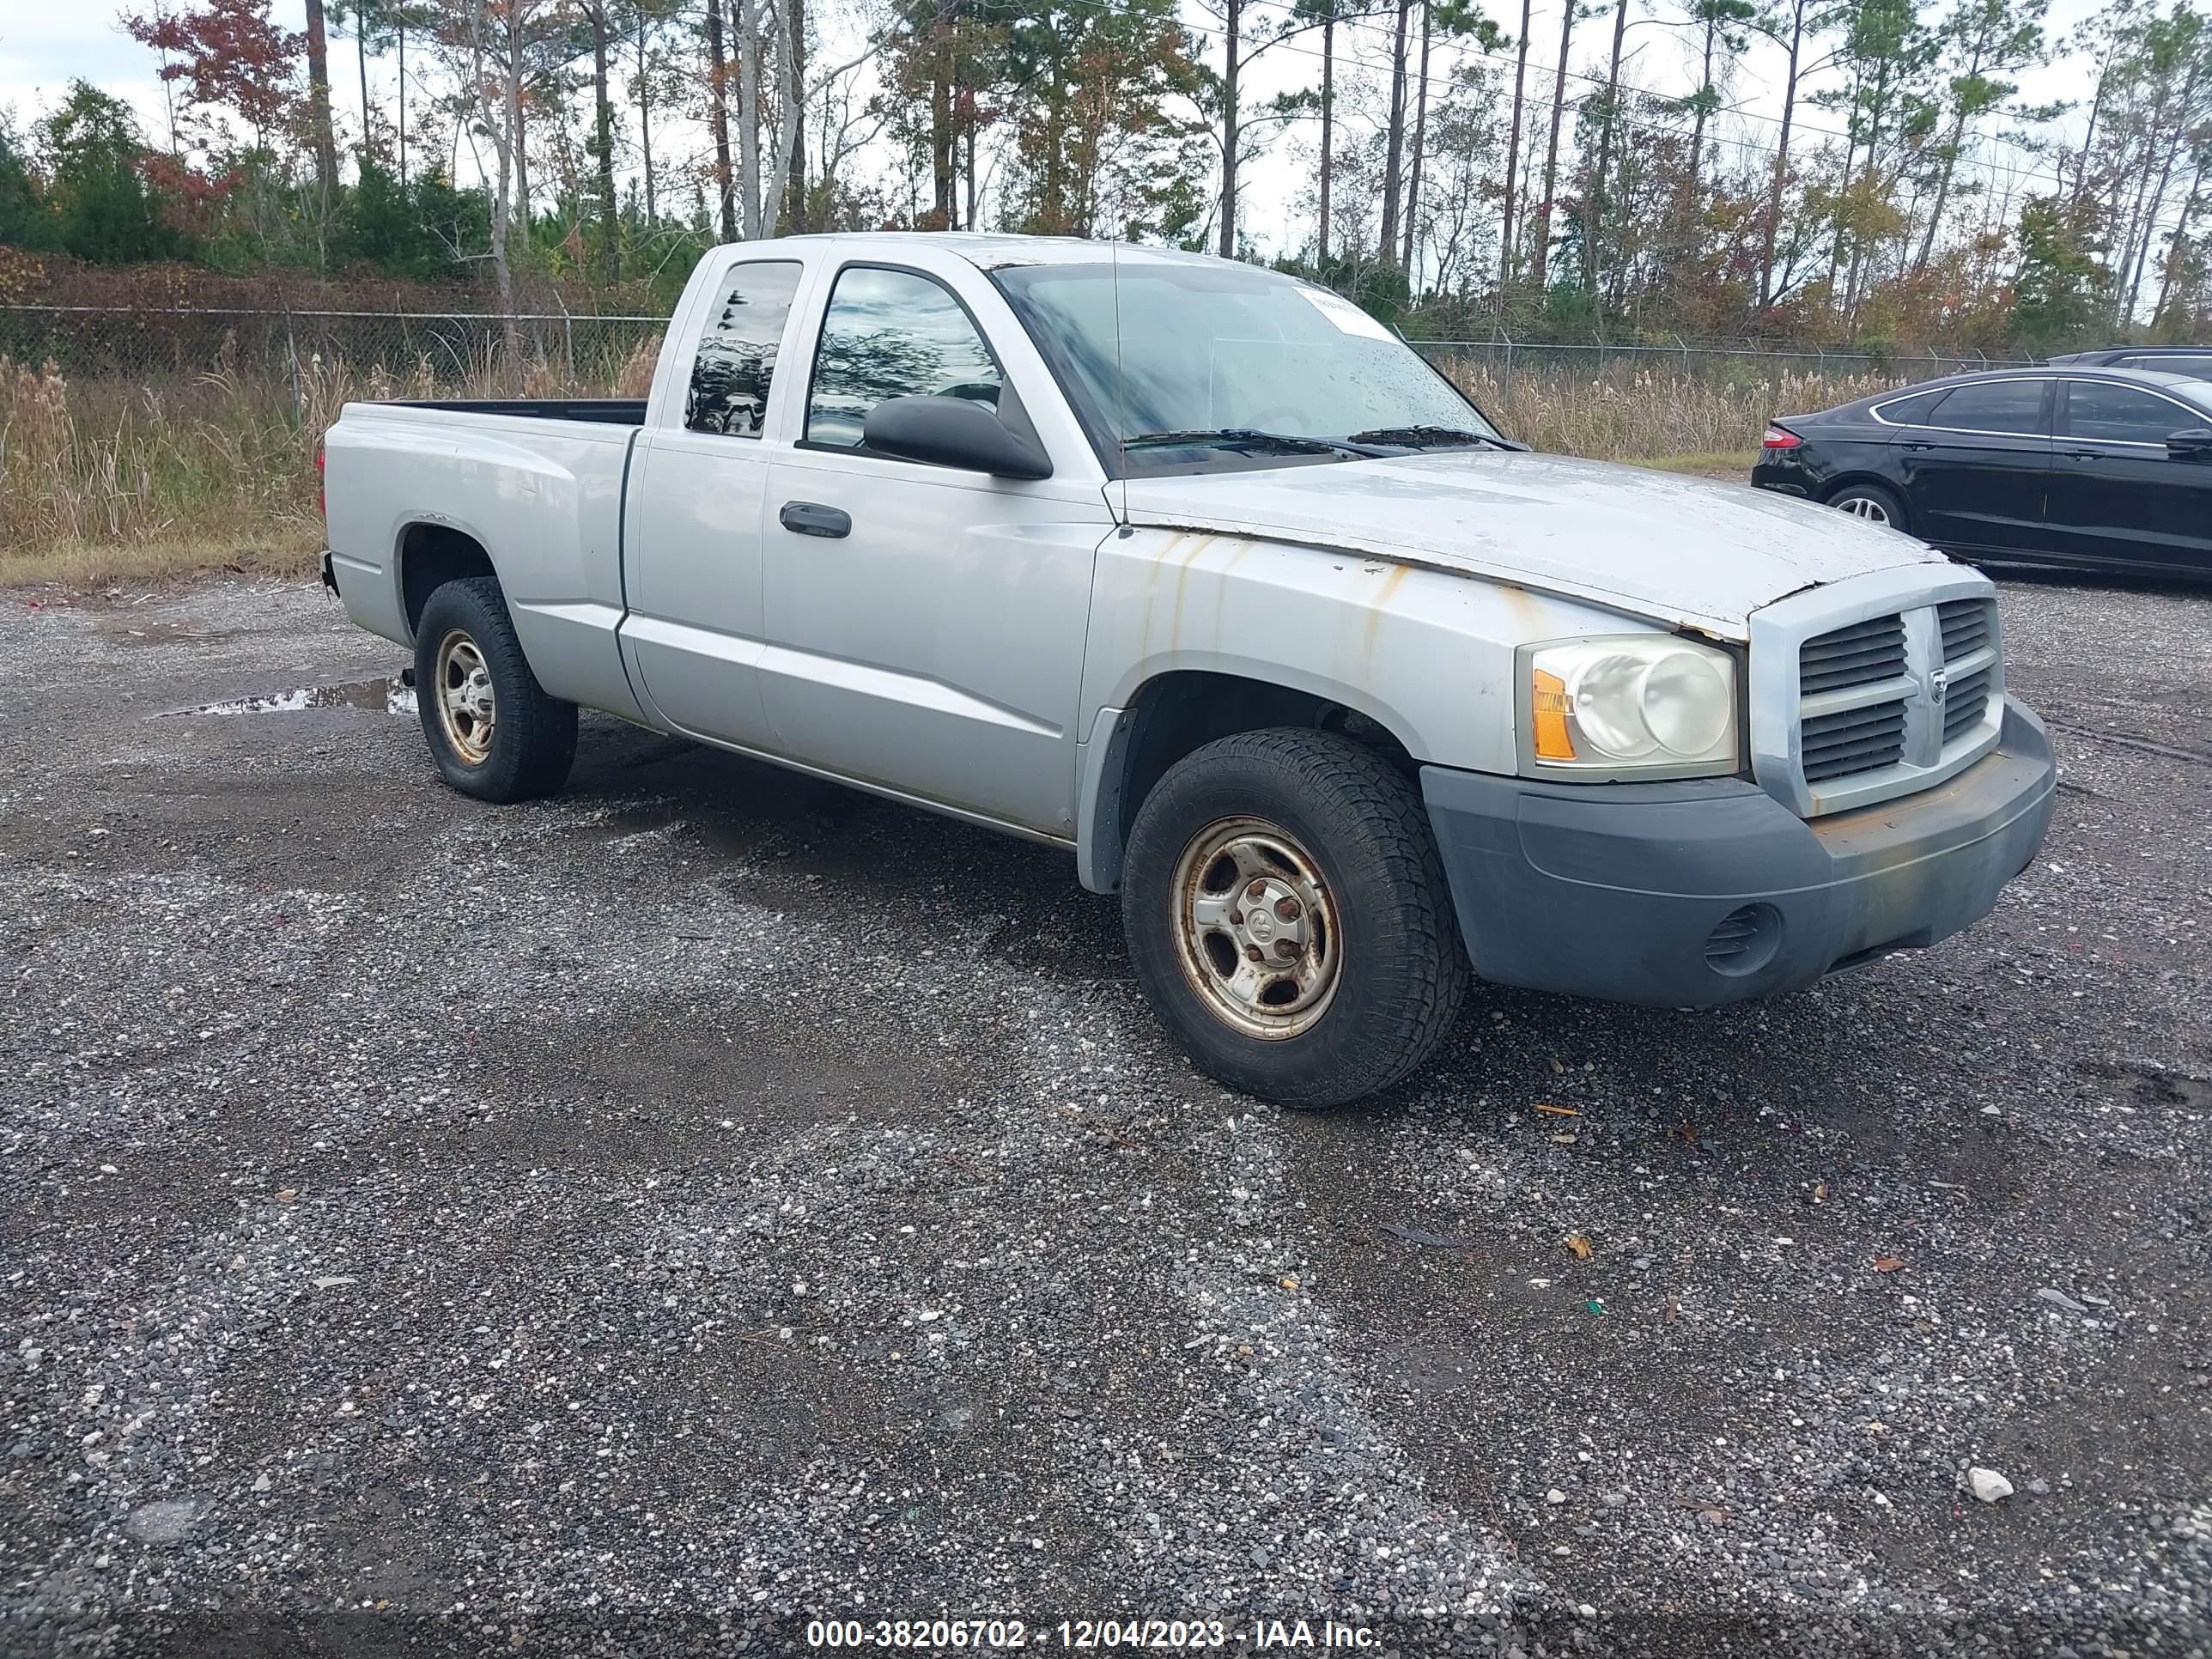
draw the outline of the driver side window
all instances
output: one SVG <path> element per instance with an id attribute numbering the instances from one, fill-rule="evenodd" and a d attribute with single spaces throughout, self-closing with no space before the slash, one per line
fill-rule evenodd
<path id="1" fill-rule="evenodd" d="M 947 289 L 933 279 L 908 271 L 854 265 L 840 272 L 826 312 L 808 401 L 805 439 L 811 444 L 851 448 L 861 446 L 866 416 L 877 404 L 903 395 L 958 396 L 995 408 L 1004 380 L 998 365 L 965 312 Z"/>
<path id="2" fill-rule="evenodd" d="M 2193 424 L 2187 412 L 2162 397 L 2134 388 L 2103 382 L 2070 381 L 2067 386 L 2068 431 L 2074 437 L 2163 448 L 2171 433 Z"/>

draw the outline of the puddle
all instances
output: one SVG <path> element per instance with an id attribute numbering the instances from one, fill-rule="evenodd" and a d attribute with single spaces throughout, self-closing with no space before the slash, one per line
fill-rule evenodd
<path id="1" fill-rule="evenodd" d="M 327 708 L 349 708 L 411 717 L 417 713 L 416 692 L 398 675 L 330 685 L 306 687 L 286 692 L 204 705 L 172 713 L 222 715 L 284 713 Z"/>

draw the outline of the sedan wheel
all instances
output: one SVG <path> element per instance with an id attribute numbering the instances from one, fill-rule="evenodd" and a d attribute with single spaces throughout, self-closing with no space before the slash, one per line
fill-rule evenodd
<path id="1" fill-rule="evenodd" d="M 1870 523 L 1892 527 L 1903 528 L 1903 514 L 1897 502 L 1886 493 L 1869 488 L 1849 488 L 1831 498 L 1828 504 L 1833 508 Z"/>

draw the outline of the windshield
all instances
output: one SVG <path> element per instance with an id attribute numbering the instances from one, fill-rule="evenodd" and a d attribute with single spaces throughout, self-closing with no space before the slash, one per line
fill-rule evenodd
<path id="1" fill-rule="evenodd" d="M 1139 472 L 1324 463 L 1381 453 L 1504 441 L 1478 410 L 1389 329 L 1336 294 L 1271 271 L 1231 263 L 1188 264 L 1141 260 L 1005 267 L 990 273 L 1053 366 L 1108 468 Z"/>

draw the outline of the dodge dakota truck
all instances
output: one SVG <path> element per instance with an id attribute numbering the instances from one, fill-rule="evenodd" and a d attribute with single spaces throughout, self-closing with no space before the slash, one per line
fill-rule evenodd
<path id="1" fill-rule="evenodd" d="M 487 802 L 519 802 L 563 783 L 585 708 L 1070 850 L 1083 887 L 1119 897 L 1134 975 L 1158 1018 L 1200 1068 L 1236 1088 L 1291 1106 L 1348 1103 L 1407 1078 L 1447 1036 L 1472 980 L 1680 1007 L 1784 993 L 1973 924 L 2036 854 L 2051 814 L 2055 766 L 2043 725 L 2006 692 L 2001 621 L 1990 580 L 1899 532 L 1746 488 L 1529 452 L 1387 328 L 1330 291 L 1251 265 L 1131 246 L 979 234 L 806 236 L 717 249 L 691 276 L 644 401 L 349 403 L 325 440 L 326 577 L 357 623 L 412 649 L 423 733 L 447 782 Z"/>

